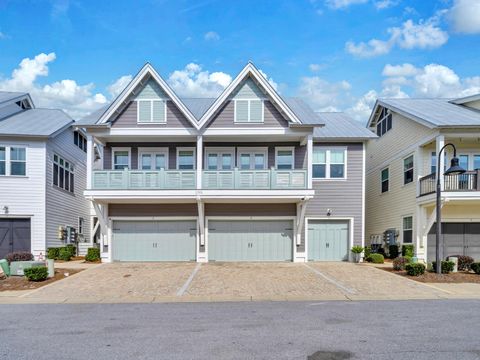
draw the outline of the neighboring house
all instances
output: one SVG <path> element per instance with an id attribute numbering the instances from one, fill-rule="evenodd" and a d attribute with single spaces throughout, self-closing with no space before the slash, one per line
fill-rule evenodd
<path id="1" fill-rule="evenodd" d="M 90 205 L 83 195 L 86 178 L 86 141 L 84 136 L 72 129 L 73 120 L 61 110 L 35 108 L 28 93 L 0 92 L 0 258 L 13 251 L 31 251 L 35 256 L 44 255 L 47 248 L 62 246 L 66 242 L 59 240 L 59 227 L 72 227 L 79 233 L 80 240 L 87 242 L 79 247 L 83 253 L 90 242 Z"/>
<path id="2" fill-rule="evenodd" d="M 364 230 L 363 192 L 364 176 L 364 142 L 375 135 L 342 114 L 315 114 L 302 100 L 280 96 L 253 64 L 249 63 L 218 98 L 179 98 L 150 65 L 146 64 L 124 90 L 111 104 L 77 123 L 87 131 L 87 188 L 84 195 L 92 202 L 99 221 L 94 230 L 100 232 L 102 261 L 279 261 L 348 260 L 352 244 L 362 245 Z M 95 161 L 95 151 L 100 155 L 100 161 Z"/>
<path id="3" fill-rule="evenodd" d="M 442 219 L 444 238 L 443 256 L 466 254 L 480 260 L 480 179 L 479 175 L 480 163 L 480 95 L 459 99 L 380 99 L 376 103 L 367 126 L 380 137 L 367 143 L 367 210 L 366 231 L 367 241 L 376 242 L 381 241 L 384 232 L 391 229 L 399 244 L 411 243 L 415 245 L 417 256 L 428 261 L 435 260 L 435 203 L 437 155 L 442 146 L 447 143 L 453 143 L 456 147 L 461 166 L 468 170 L 464 175 L 441 176 L 442 192 Z M 453 150 L 448 146 L 445 157 L 442 153 L 441 163 L 449 168 Z"/>

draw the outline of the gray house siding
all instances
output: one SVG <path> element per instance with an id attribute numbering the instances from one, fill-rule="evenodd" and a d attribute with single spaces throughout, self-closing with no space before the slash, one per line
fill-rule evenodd
<path id="1" fill-rule="evenodd" d="M 158 216 L 172 217 L 179 216 L 197 216 L 197 204 L 109 204 L 109 216 L 129 216 L 127 217 Z"/>
<path id="2" fill-rule="evenodd" d="M 216 203 L 212 203 L 208 204 L 205 204 L 205 216 L 296 216 L 296 204 L 290 203 L 277 203 L 273 204 L 261 203 L 232 204 Z"/>

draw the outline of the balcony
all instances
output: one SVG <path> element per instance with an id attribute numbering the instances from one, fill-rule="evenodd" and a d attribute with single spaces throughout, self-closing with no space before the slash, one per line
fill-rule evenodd
<path id="1" fill-rule="evenodd" d="M 236 169 L 232 170 L 212 171 L 203 171 L 202 178 L 202 183 L 203 189 L 241 190 L 260 189 L 274 190 L 283 189 L 307 189 L 307 170 L 278 170 L 273 168 L 269 170 L 240 170 Z"/>
<path id="2" fill-rule="evenodd" d="M 462 174 L 450 175 L 444 175 L 444 187 L 441 191 L 450 192 L 471 192 L 480 191 L 480 170 L 473 171 L 468 171 Z M 420 192 L 419 196 L 423 196 L 435 193 L 436 191 L 436 174 L 432 173 L 419 179 L 420 185 Z"/>

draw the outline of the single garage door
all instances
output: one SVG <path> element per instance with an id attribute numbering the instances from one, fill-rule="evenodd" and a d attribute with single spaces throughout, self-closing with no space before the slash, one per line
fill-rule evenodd
<path id="1" fill-rule="evenodd" d="M 113 260 L 118 261 L 193 261 L 196 257 L 196 241 L 197 225 L 195 220 L 189 221 L 113 221 L 113 237 L 112 242 Z"/>
<path id="2" fill-rule="evenodd" d="M 349 228 L 349 221 L 340 221 L 308 220 L 308 260 L 315 261 L 344 261 L 348 260 Z"/>
<path id="3" fill-rule="evenodd" d="M 226 221 L 214 220 L 208 220 L 208 246 L 209 260 L 224 261 L 291 261 L 293 248 L 293 221 L 289 220 L 230 220 Z"/>
<path id="4" fill-rule="evenodd" d="M 445 257 L 455 255 L 465 255 L 473 257 L 476 261 L 480 261 L 480 223 L 442 223 L 443 245 L 443 256 Z M 428 261 L 434 261 L 436 257 L 436 240 L 435 236 L 436 232 L 436 224 L 434 224 L 429 232 L 427 246 L 427 253 Z"/>
<path id="5" fill-rule="evenodd" d="M 31 230 L 30 219 L 0 219 L 0 259 L 2 259 L 9 253 L 15 251 L 31 251 Z"/>

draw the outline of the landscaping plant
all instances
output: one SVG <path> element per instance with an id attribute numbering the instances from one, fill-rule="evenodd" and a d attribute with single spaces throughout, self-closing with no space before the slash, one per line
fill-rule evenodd
<path id="1" fill-rule="evenodd" d="M 76 255 L 76 246 L 72 244 L 67 244 L 66 247 L 67 248 L 71 255 L 71 257 L 75 257 Z"/>
<path id="2" fill-rule="evenodd" d="M 475 273 L 476 274 L 480 275 L 480 262 L 475 262 L 473 263 L 472 263 L 470 267 Z"/>
<path id="3" fill-rule="evenodd" d="M 389 245 L 389 257 L 390 259 L 394 259 L 398 257 L 399 255 L 399 249 L 398 245 Z"/>
<path id="4" fill-rule="evenodd" d="M 16 251 L 18 252 L 13 252 L 6 255 L 5 258 L 8 262 L 10 264 L 11 262 L 18 261 L 30 261 L 34 260 L 34 256 L 29 252 L 23 251 Z"/>
<path id="5" fill-rule="evenodd" d="M 405 269 L 407 273 L 407 275 L 412 276 L 419 276 L 424 274 L 425 272 L 425 265 L 420 263 L 408 263 L 410 264 L 406 264 Z"/>
<path id="6" fill-rule="evenodd" d="M 365 249 L 361 246 L 356 245 L 351 248 L 352 253 L 357 254 L 361 254 L 364 250 Z"/>
<path id="7" fill-rule="evenodd" d="M 63 247 L 59 248 L 59 254 L 58 259 L 61 260 L 66 261 L 70 261 L 71 257 L 72 257 L 71 252 L 71 250 L 66 247 Z"/>
<path id="8" fill-rule="evenodd" d="M 97 248 L 88 248 L 87 253 L 85 257 L 85 260 L 88 262 L 95 262 L 100 260 L 100 250 Z"/>
<path id="9" fill-rule="evenodd" d="M 368 259 L 369 259 L 369 258 L 371 254 L 371 248 L 370 246 L 366 246 L 364 249 L 364 255 L 365 259 Z M 370 260 L 367 260 L 368 261 Z"/>
<path id="10" fill-rule="evenodd" d="M 458 260 L 458 270 L 461 271 L 469 271 L 470 269 L 471 264 L 475 263 L 474 262 L 474 260 L 472 257 L 463 255 L 454 255 L 447 257 L 447 261 L 448 260 L 452 257 L 456 257 Z"/>
<path id="11" fill-rule="evenodd" d="M 377 264 L 383 264 L 384 262 L 384 256 L 382 254 L 374 253 L 369 256 L 370 262 Z"/>
<path id="12" fill-rule="evenodd" d="M 46 280 L 48 277 L 48 268 L 44 266 L 37 266 L 39 267 L 34 267 L 25 269 L 24 272 L 25 277 L 30 281 L 34 281 L 37 282 Z"/>
<path id="13" fill-rule="evenodd" d="M 414 245 L 412 244 L 405 244 L 403 245 L 402 246 L 402 256 L 405 256 L 414 257 Z"/>
<path id="14" fill-rule="evenodd" d="M 60 248 L 57 247 L 47 248 L 47 258 L 50 259 L 56 260 L 59 259 L 59 252 Z"/>
<path id="15" fill-rule="evenodd" d="M 451 261 L 441 261 L 441 273 L 443 274 L 447 274 L 453 271 L 455 263 Z M 433 261 L 432 263 L 432 267 L 433 271 L 436 271 L 436 261 Z"/>
<path id="16" fill-rule="evenodd" d="M 406 265 L 410 263 L 411 261 L 411 259 L 407 257 L 403 257 L 399 256 L 401 257 L 396 257 L 393 261 L 393 269 L 397 271 L 405 270 Z"/>

